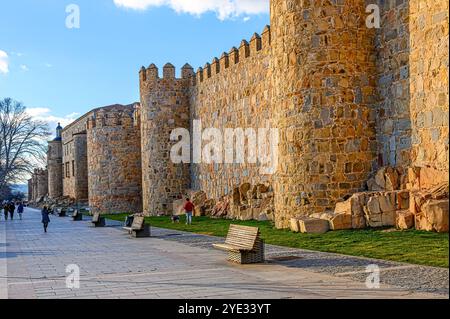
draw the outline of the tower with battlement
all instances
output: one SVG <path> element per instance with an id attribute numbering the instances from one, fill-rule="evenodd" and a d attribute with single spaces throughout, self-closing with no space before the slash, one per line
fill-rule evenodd
<path id="1" fill-rule="evenodd" d="M 142 212 L 142 196 L 141 192 L 142 186 L 140 123 L 138 105 L 117 106 L 110 108 L 101 108 L 94 111 L 89 115 L 86 130 L 87 134 L 88 180 L 89 205 L 93 213 Z"/>
<path id="2" fill-rule="evenodd" d="M 48 193 L 50 199 L 55 199 L 60 198 L 63 194 L 63 159 L 62 136 L 62 128 L 59 122 L 56 131 L 56 136 L 53 140 L 48 142 L 47 160 L 48 176 Z"/>
<path id="3" fill-rule="evenodd" d="M 170 160 L 171 140 L 171 131 L 177 128 L 190 128 L 190 111 L 189 107 L 190 87 L 192 82 L 193 70 L 189 65 L 185 65 L 182 70 L 182 78 L 176 78 L 174 65 L 168 64 L 164 65 L 162 78 L 159 75 L 158 68 L 153 64 L 146 68 L 142 68 L 140 72 L 141 120 L 142 179 L 143 211 L 148 214 L 167 214 L 172 212 L 172 202 L 190 186 L 189 164 L 175 164 Z"/>

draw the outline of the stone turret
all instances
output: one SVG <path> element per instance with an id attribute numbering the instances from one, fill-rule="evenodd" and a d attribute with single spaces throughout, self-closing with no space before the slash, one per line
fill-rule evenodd
<path id="1" fill-rule="evenodd" d="M 48 193 L 50 199 L 57 199 L 63 195 L 63 159 L 62 136 L 62 128 L 59 122 L 56 131 L 56 136 L 54 140 L 48 142 L 47 160 L 48 174 Z"/>
<path id="2" fill-rule="evenodd" d="M 141 185 L 142 178 L 141 163 L 141 143 L 139 122 L 139 104 L 123 106 L 119 105 L 94 111 L 87 123 L 87 136 L 89 201 L 89 205 L 94 213 L 108 213 L 127 212 L 138 213 L 142 212 Z"/>
<path id="3" fill-rule="evenodd" d="M 291 217 L 333 210 L 336 202 L 364 188 L 367 179 L 373 168 L 376 151 L 374 119 L 370 106 L 375 100 L 375 82 L 372 76 L 375 72 L 373 45 L 374 33 L 365 26 L 365 1 L 343 1 L 339 2 L 307 1 L 271 0 L 272 69 L 274 89 L 272 103 L 275 125 L 280 129 L 279 166 L 274 183 L 276 219 L 276 227 L 287 227 Z"/>
<path id="4" fill-rule="evenodd" d="M 170 64 L 165 65 L 163 71 L 163 78 L 159 78 L 157 67 L 153 64 L 147 69 L 141 69 L 140 78 L 141 115 L 142 172 L 143 210 L 147 215 L 167 214 L 172 212 L 172 202 L 190 186 L 189 164 L 174 164 L 170 158 L 170 150 L 174 143 L 170 138 L 172 130 L 178 128 L 184 128 L 189 129 L 189 89 L 193 82 L 193 69 L 188 65 L 183 66 L 181 79 L 175 77 L 175 68 Z"/>

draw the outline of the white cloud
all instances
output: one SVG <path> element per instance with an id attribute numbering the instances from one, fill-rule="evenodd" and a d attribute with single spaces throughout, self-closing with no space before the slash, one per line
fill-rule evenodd
<path id="1" fill-rule="evenodd" d="M 44 65 L 48 68 L 54 67 L 53 66 L 53 65 L 49 63 L 45 63 Z"/>
<path id="2" fill-rule="evenodd" d="M 29 71 L 29 68 L 25 65 L 20 65 L 20 69 L 25 72 Z"/>
<path id="3" fill-rule="evenodd" d="M 8 54 L 4 51 L 0 50 L 0 73 L 6 74 L 9 73 L 9 67 Z"/>
<path id="4" fill-rule="evenodd" d="M 34 108 L 27 108 L 27 113 L 36 120 L 40 120 L 48 123 L 52 133 L 54 133 L 56 127 L 60 122 L 63 127 L 73 122 L 79 117 L 79 113 L 72 113 L 62 117 L 55 116 L 51 115 L 52 110 L 48 108 L 42 107 L 36 107 Z"/>
<path id="5" fill-rule="evenodd" d="M 199 1 L 191 0 L 114 0 L 116 6 L 139 10 L 144 10 L 153 7 L 167 6 L 179 13 L 187 13 L 195 15 L 200 15 L 206 12 L 216 12 L 219 19 L 223 20 L 238 16 L 245 14 L 247 15 L 254 14 L 269 13 L 269 9 L 270 5 L 269 0 L 197 0 Z"/>

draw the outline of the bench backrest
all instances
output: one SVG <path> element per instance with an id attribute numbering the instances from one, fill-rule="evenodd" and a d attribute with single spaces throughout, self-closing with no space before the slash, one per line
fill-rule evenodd
<path id="1" fill-rule="evenodd" d="M 92 218 L 92 222 L 96 223 L 99 222 L 100 217 L 100 213 L 94 213 L 93 217 Z"/>
<path id="2" fill-rule="evenodd" d="M 260 235 L 258 227 L 254 227 L 237 225 L 232 224 L 229 229 L 225 243 L 231 245 L 249 249 L 255 248 L 258 239 Z"/>
<path id="3" fill-rule="evenodd" d="M 144 223 L 145 221 L 144 216 L 135 216 L 133 220 L 133 223 L 131 227 L 134 230 L 142 230 L 144 227 Z"/>

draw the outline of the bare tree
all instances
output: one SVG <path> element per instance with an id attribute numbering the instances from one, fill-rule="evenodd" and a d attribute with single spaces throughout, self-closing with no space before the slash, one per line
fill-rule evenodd
<path id="1" fill-rule="evenodd" d="M 44 122 L 35 120 L 27 113 L 24 105 L 10 98 L 6 98 L 0 101 L 0 190 L 3 189 L 13 182 L 21 181 L 34 170 L 36 166 L 45 163 L 45 157 L 47 146 L 44 142 L 50 135 L 48 125 Z"/>

